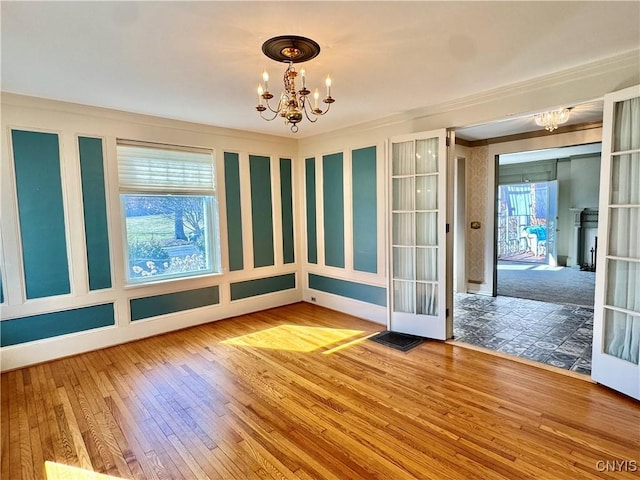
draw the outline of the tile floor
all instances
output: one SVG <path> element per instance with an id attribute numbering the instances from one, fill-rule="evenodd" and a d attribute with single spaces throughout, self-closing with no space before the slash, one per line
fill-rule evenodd
<path id="1" fill-rule="evenodd" d="M 479 295 L 457 293 L 454 302 L 454 340 L 479 346 L 540 362 L 584 374 L 591 374 L 591 350 L 593 330 L 593 308 L 579 306 L 548 303 L 532 300 L 502 296 L 494 297 Z"/>

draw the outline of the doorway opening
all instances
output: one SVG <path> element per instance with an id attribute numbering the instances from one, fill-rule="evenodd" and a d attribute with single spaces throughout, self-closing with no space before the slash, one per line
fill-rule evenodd
<path id="1" fill-rule="evenodd" d="M 494 295 L 533 300 L 562 305 L 593 308 L 595 288 L 595 261 L 597 254 L 597 236 L 601 143 L 498 156 L 496 167 L 496 223 L 495 227 L 496 251 Z"/>
<path id="2" fill-rule="evenodd" d="M 591 372 L 595 278 L 593 256 L 597 255 L 597 218 L 599 181 L 600 143 L 522 153 L 495 156 L 495 183 L 495 203 L 493 285 L 484 291 L 476 288 L 471 278 L 466 291 L 457 280 L 454 307 L 454 340 L 475 346 L 587 375 Z M 471 232 L 475 218 L 466 217 L 465 232 Z M 468 257 L 476 246 L 467 244 L 465 251 Z M 454 250 L 454 259 L 458 252 L 456 235 Z M 462 150 L 473 159 L 474 153 Z M 467 172 L 475 166 L 468 163 Z M 454 202 L 461 201 L 456 194 Z M 485 272 L 486 279 L 492 272 Z"/>

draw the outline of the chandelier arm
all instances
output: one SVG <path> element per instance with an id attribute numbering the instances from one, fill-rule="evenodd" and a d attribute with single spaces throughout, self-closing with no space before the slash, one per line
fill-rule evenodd
<path id="1" fill-rule="evenodd" d="M 329 112 L 330 108 L 332 103 L 327 103 L 327 109 L 323 111 L 320 115 L 324 115 Z"/>
<path id="2" fill-rule="evenodd" d="M 280 96 L 278 102 L 276 109 L 275 109 L 270 105 L 269 100 L 270 99 L 265 99 L 265 103 L 267 108 L 273 113 L 277 115 L 281 112 L 282 108 L 282 96 Z"/>
<path id="3" fill-rule="evenodd" d="M 269 111 L 277 115 L 279 112 L 279 110 L 275 109 L 274 109 L 267 103 L 266 105 Z"/>
<path id="4" fill-rule="evenodd" d="M 327 107 L 326 110 L 322 111 L 321 109 L 314 109 L 313 112 L 316 117 L 322 116 L 329 112 L 331 105 L 331 103 L 327 103 Z"/>
<path id="5" fill-rule="evenodd" d="M 278 112 L 272 110 L 273 114 L 274 113 L 272 117 L 271 118 L 267 118 L 264 114 L 264 112 L 259 112 L 259 113 L 261 117 L 262 118 L 267 121 L 271 121 L 275 119 L 278 115 Z"/>
<path id="6" fill-rule="evenodd" d="M 309 103 L 306 97 L 307 96 L 303 96 L 301 101 L 302 105 L 302 109 L 308 121 L 312 123 L 316 123 L 318 119 L 316 115 L 316 117 L 311 117 L 308 112 L 307 107 L 308 103 Z"/>

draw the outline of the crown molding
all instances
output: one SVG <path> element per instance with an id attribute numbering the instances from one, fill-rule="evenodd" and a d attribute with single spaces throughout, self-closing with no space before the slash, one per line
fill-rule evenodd
<path id="1" fill-rule="evenodd" d="M 622 82 L 629 81 L 623 74 L 631 72 L 634 77 L 631 80 L 634 85 L 640 82 L 640 49 L 635 49 L 624 53 L 546 75 L 503 86 L 457 99 L 411 110 L 354 125 L 348 127 L 301 139 L 313 141 L 315 138 L 348 135 L 355 131 L 364 132 L 393 127 L 408 122 L 417 122 L 432 117 L 449 115 L 453 112 L 482 107 L 492 103 L 496 104 L 517 97 L 534 94 L 558 91 L 562 87 L 571 87 L 572 83 L 593 79 L 599 85 L 607 85 L 612 77 Z M 571 103 L 589 101 L 599 98 L 609 91 L 601 91 L 596 94 L 577 99 L 571 99 Z M 491 116 L 472 122 L 476 124 L 494 121 L 498 118 Z M 526 109 L 512 114 L 523 115 L 536 113 Z M 554 100 L 551 105 L 544 105 L 549 109 L 565 105 L 553 105 Z M 613 91 L 630 85 L 622 84 L 611 90 Z M 449 127 L 458 127 L 470 125 L 459 125 L 450 122 Z M 597 79 L 604 76 L 608 81 L 601 82 Z"/>
<path id="2" fill-rule="evenodd" d="M 3 107 L 9 106 L 74 115 L 80 115 L 100 119 L 154 127 L 165 128 L 212 135 L 222 138 L 239 139 L 243 140 L 250 139 L 262 142 L 266 144 L 278 144 L 295 145 L 297 140 L 284 136 L 280 136 L 200 123 L 191 122 L 167 117 L 161 117 L 135 112 L 114 109 L 100 106 L 83 104 L 41 97 L 37 97 L 2 91 L 0 95 L 0 102 Z"/>

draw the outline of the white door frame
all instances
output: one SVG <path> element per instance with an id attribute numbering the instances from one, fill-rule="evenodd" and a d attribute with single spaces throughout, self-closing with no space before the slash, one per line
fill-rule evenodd
<path id="1" fill-rule="evenodd" d="M 451 191 L 452 179 L 447 173 L 452 162 L 450 154 L 454 149 L 448 148 L 447 137 L 454 134 L 444 129 L 397 136 L 388 140 L 387 156 L 388 208 L 388 280 L 388 330 L 396 332 L 443 340 L 451 337 L 453 332 L 452 315 L 452 257 L 448 253 L 452 246 L 451 235 L 446 233 L 453 206 L 449 196 Z M 437 225 L 437 280 L 433 282 L 422 282 L 414 276 L 412 281 L 416 287 L 421 283 L 435 285 L 436 291 L 437 309 L 434 315 L 423 314 L 412 312 L 395 311 L 394 300 L 393 229 L 393 145 L 406 142 L 414 142 L 438 137 L 438 167 L 437 174 L 438 204 L 435 210 L 438 214 Z M 415 251 L 416 245 L 414 237 L 413 245 Z M 418 300 L 413 298 L 414 306 Z"/>
<path id="2" fill-rule="evenodd" d="M 640 400 L 640 365 L 627 361 L 605 352 L 607 316 L 617 312 L 640 322 L 640 312 L 613 305 L 607 301 L 608 291 L 616 287 L 608 281 L 608 271 L 611 261 L 630 263 L 640 262 L 638 258 L 621 257 L 610 254 L 609 243 L 611 202 L 612 166 L 612 159 L 616 154 L 612 140 L 614 135 L 614 108 L 616 103 L 636 97 L 640 98 L 640 84 L 605 96 L 603 120 L 603 132 L 598 235 L 599 243 L 596 271 L 596 280 L 592 358 L 592 378 L 596 381 L 625 394 Z M 616 208 L 638 208 L 634 205 L 622 205 L 616 204 Z M 640 238 L 636 236 L 636 241 L 640 242 Z M 636 153 L 636 149 L 629 151 Z"/>
<path id="3" fill-rule="evenodd" d="M 456 156 L 454 162 L 454 168 L 453 173 L 454 179 L 453 202 L 453 217 L 451 223 L 453 227 L 453 239 L 454 247 L 452 252 L 453 256 L 454 274 L 454 291 L 457 293 L 467 293 L 466 264 L 466 205 L 467 201 L 466 196 L 466 158 L 461 156 Z"/>

